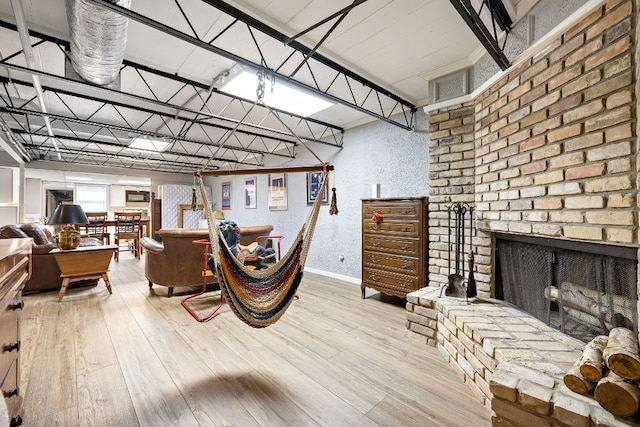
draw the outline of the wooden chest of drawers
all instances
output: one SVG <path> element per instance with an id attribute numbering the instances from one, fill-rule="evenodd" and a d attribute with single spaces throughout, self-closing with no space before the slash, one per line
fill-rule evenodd
<path id="1" fill-rule="evenodd" d="M 31 261 L 32 239 L 1 239 L 0 245 L 0 389 L 5 400 L 7 410 L 9 415 L 11 426 L 16 426 L 22 423 L 22 398 L 19 385 L 20 371 L 19 355 L 20 351 L 20 322 L 22 303 L 22 290 L 31 274 Z"/>
<path id="2" fill-rule="evenodd" d="M 407 293 L 427 286 L 427 244 L 428 240 L 427 229 L 428 198 L 423 198 L 362 199 L 362 281 L 361 288 L 362 298 L 365 298 L 365 288 L 369 287 L 389 295 L 405 297 Z M 375 211 L 381 219 L 376 222 L 373 218 Z"/>

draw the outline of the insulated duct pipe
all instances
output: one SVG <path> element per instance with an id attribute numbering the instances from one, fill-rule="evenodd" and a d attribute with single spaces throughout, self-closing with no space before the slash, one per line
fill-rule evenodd
<path id="1" fill-rule="evenodd" d="M 10 128 L 4 120 L 5 119 L 0 118 L 0 148 L 7 152 L 17 163 L 22 164 L 32 160 L 30 155 L 23 145 L 18 141 Z M 2 136 L 4 133 L 4 139 Z"/>
<path id="2" fill-rule="evenodd" d="M 70 57 L 73 68 L 82 78 L 92 83 L 100 85 L 106 85 L 114 81 L 118 76 L 125 53 L 128 18 L 120 14 L 96 5 L 84 0 L 65 0 L 71 38 Z M 130 8 L 131 0 L 110 0 L 109 2 L 125 8 Z"/>

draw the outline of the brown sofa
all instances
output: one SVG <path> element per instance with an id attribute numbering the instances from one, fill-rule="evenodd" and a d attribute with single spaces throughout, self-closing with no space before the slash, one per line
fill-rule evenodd
<path id="1" fill-rule="evenodd" d="M 203 257 L 205 246 L 193 244 L 193 240 L 208 239 L 208 229 L 178 229 L 162 229 L 158 231 L 163 243 L 147 237 L 142 238 L 140 244 L 145 250 L 145 275 L 149 283 L 150 288 L 155 284 L 168 287 L 168 297 L 172 296 L 174 287 L 202 285 Z M 259 226 L 240 227 L 241 239 L 241 244 L 246 245 L 256 240 L 256 236 L 269 235 L 273 229 L 272 225 Z M 208 284 L 217 282 L 216 276 L 210 276 L 207 281 Z"/>
<path id="2" fill-rule="evenodd" d="M 32 264 L 32 276 L 27 282 L 22 292 L 29 293 L 55 290 L 59 290 L 62 283 L 61 272 L 56 262 L 53 254 L 49 253 L 51 250 L 57 248 L 56 240 L 48 228 L 39 223 L 24 223 L 26 224 L 7 225 L 0 228 L 0 238 L 32 238 L 33 242 L 32 253 L 33 257 Z M 82 238 L 79 246 L 92 246 L 101 245 L 100 240 L 93 238 Z M 97 284 L 97 280 L 87 280 L 89 281 L 75 282 L 73 286 L 85 286 Z"/>

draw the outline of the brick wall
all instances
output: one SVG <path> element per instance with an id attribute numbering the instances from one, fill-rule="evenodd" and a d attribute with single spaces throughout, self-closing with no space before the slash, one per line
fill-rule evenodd
<path id="1" fill-rule="evenodd" d="M 634 68 L 636 61 L 636 30 L 637 0 L 610 0 L 535 54 L 516 65 L 498 81 L 469 103 L 430 112 L 431 157 L 430 238 L 430 285 L 439 286 L 447 281 L 447 251 L 446 206 L 457 201 L 474 203 L 476 210 L 477 278 L 479 294 L 488 296 L 493 292 L 491 232 L 505 232 L 575 240 L 600 241 L 612 244 L 633 245 L 638 244 L 636 102 Z"/>

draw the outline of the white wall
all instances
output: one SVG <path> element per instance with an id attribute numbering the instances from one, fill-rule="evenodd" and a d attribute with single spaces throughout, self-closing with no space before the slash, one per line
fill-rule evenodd
<path id="1" fill-rule="evenodd" d="M 428 138 L 426 133 L 407 131 L 381 121 L 376 121 L 345 131 L 342 149 L 315 144 L 311 147 L 321 159 L 335 165 L 330 184 L 336 187 L 339 213 L 336 217 L 329 215 L 329 206 L 323 206 L 318 221 L 305 267 L 359 283 L 361 275 L 361 199 L 371 197 L 372 184 L 380 183 L 382 197 L 408 197 L 429 196 L 428 179 L 429 175 Z M 225 217 L 237 222 L 240 226 L 266 224 L 275 225 L 272 234 L 281 234 L 287 237 L 283 242 L 283 251 L 288 248 L 307 216 L 309 209 L 306 203 L 306 173 L 288 174 L 288 211 L 268 211 L 268 175 L 256 175 L 258 179 L 257 209 L 244 209 L 244 176 L 218 177 L 206 177 L 205 182 L 212 187 L 214 209 L 220 209 L 221 199 L 221 182 L 232 181 L 232 209 L 224 211 Z M 301 147 L 295 164 L 318 164 L 316 160 Z M 428 119 L 421 110 L 417 115 L 416 129 L 425 131 L 428 127 Z M 344 261 L 340 261 L 340 255 L 344 255 Z"/>
<path id="2" fill-rule="evenodd" d="M 33 220 L 37 220 L 44 216 L 43 202 L 44 198 L 42 194 L 42 181 L 39 179 L 25 178 L 25 194 L 30 196 L 25 198 L 25 204 L 24 213 L 25 217 Z"/>
<path id="3" fill-rule="evenodd" d="M 0 188 L 0 203 L 13 204 L 18 203 L 18 199 L 19 177 L 17 168 L 5 167 L 0 167 Z"/>

